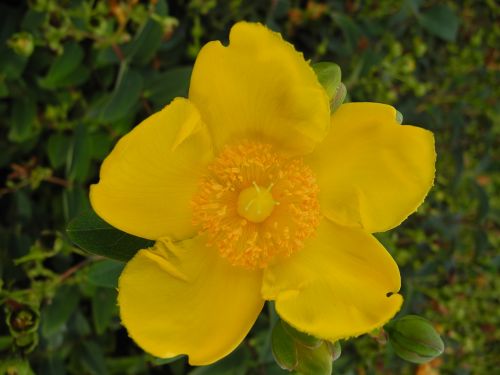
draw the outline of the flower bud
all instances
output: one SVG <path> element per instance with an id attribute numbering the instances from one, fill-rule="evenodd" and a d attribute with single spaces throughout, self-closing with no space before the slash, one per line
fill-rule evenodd
<path id="1" fill-rule="evenodd" d="M 389 337 L 389 341 L 395 352 L 398 356 L 407 361 L 414 363 L 425 363 L 442 354 L 444 349 L 444 343 L 429 321 L 421 317 L 414 315 L 409 315 L 388 324 L 385 329 Z"/>
<path id="2" fill-rule="evenodd" d="M 39 314 L 33 309 L 25 305 L 20 305 L 22 306 L 16 309 L 10 310 L 7 316 L 7 323 L 10 329 L 11 334 L 14 336 L 25 333 L 29 333 L 34 332 L 37 330 L 39 322 Z"/>
<path id="3" fill-rule="evenodd" d="M 401 125 L 403 121 L 403 116 L 401 112 L 397 111 L 396 112 L 396 122 Z"/>
<path id="4" fill-rule="evenodd" d="M 347 92 L 345 85 L 341 81 L 341 69 L 337 64 L 328 62 L 319 62 L 312 65 L 312 67 L 316 74 L 319 81 L 325 90 L 330 101 L 330 110 L 332 114 L 344 102 Z"/>
<path id="5" fill-rule="evenodd" d="M 30 366 L 28 361 L 26 359 L 16 358 L 10 358 L 6 359 L 2 359 L 0 362 L 0 375 L 34 375 L 34 373 Z"/>
<path id="6" fill-rule="evenodd" d="M 334 341 L 336 342 L 327 342 L 328 348 L 332 356 L 332 361 L 335 361 L 340 357 L 341 353 L 341 346 L 339 341 Z"/>
<path id="7" fill-rule="evenodd" d="M 325 90 L 330 100 L 332 100 L 341 82 L 341 69 L 337 64 L 328 62 L 319 62 L 312 65 L 312 67 L 315 72 L 317 76 L 318 80 Z"/>
<path id="8" fill-rule="evenodd" d="M 337 359 L 340 354 L 340 347 L 336 347 L 336 345 L 299 331 L 292 327 L 282 320 L 278 320 L 273 330 L 271 346 L 273 355 L 277 363 L 281 368 L 301 374 L 327 375 L 331 374 L 333 360 Z"/>
<path id="9" fill-rule="evenodd" d="M 9 39 L 7 43 L 10 48 L 17 54 L 24 57 L 29 57 L 33 53 L 34 47 L 34 38 L 30 33 L 26 32 L 20 32 L 15 34 Z"/>
<path id="10" fill-rule="evenodd" d="M 333 113 L 337 110 L 344 101 L 347 95 L 347 90 L 344 84 L 340 83 L 338 87 L 335 95 L 331 101 L 330 104 L 330 112 Z"/>
<path id="11" fill-rule="evenodd" d="M 39 341 L 38 333 L 36 332 L 32 332 L 30 333 L 25 333 L 20 335 L 16 337 L 14 341 L 17 348 L 19 349 L 25 354 L 32 352 L 37 346 Z"/>

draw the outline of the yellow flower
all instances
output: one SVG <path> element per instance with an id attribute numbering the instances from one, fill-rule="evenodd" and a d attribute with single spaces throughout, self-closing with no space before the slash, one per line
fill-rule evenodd
<path id="1" fill-rule="evenodd" d="M 145 120 L 121 139 L 102 165 L 99 183 L 91 187 L 90 197 L 93 208 L 106 221 L 125 232 L 156 241 L 154 248 L 140 250 L 126 266 L 119 280 L 119 302 L 121 318 L 131 337 L 146 351 L 162 358 L 186 353 L 192 365 L 209 364 L 225 356 L 237 347 L 251 328 L 266 300 L 274 301 L 280 317 L 301 331 L 330 341 L 360 335 L 381 326 L 394 316 L 401 306 L 399 270 L 393 259 L 371 233 L 388 230 L 398 225 L 420 205 L 433 182 L 435 158 L 433 134 L 420 128 L 397 124 L 395 109 L 387 105 L 372 103 L 352 103 L 343 105 L 330 117 L 328 98 L 310 66 L 298 52 L 279 35 L 258 24 L 241 22 L 232 27 L 228 47 L 212 41 L 202 48 L 193 70 L 188 99 L 179 98 Z"/>

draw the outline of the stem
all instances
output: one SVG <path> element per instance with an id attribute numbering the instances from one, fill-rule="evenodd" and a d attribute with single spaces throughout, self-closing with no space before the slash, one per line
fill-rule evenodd
<path id="1" fill-rule="evenodd" d="M 62 283 L 63 282 L 75 273 L 80 269 L 89 263 L 95 260 L 97 258 L 93 257 L 91 257 L 85 259 L 79 263 L 73 266 L 60 275 L 59 281 Z"/>
<path id="2" fill-rule="evenodd" d="M 123 62 L 125 59 L 125 57 L 121 49 L 117 44 L 113 43 L 111 46 L 114 52 L 120 61 L 121 62 Z"/>
<path id="3" fill-rule="evenodd" d="M 68 181 L 64 179 L 58 177 L 52 176 L 48 176 L 50 177 L 46 177 L 44 180 L 50 183 L 58 185 L 65 187 L 70 187 L 71 185 L 72 184 Z"/>

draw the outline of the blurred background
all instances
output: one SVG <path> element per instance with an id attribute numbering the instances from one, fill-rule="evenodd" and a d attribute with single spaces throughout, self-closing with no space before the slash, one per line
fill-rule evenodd
<path id="1" fill-rule="evenodd" d="M 265 309 L 245 342 L 230 357 L 211 367 L 191 369 L 183 358 L 161 361 L 145 354 L 128 337 L 117 316 L 115 285 L 122 264 L 86 254 L 71 244 L 64 231 L 68 221 L 89 207 L 88 186 L 97 180 L 99 165 L 121 135 L 178 96 L 186 96 L 192 65 L 201 45 L 212 39 L 227 41 L 229 27 L 238 20 L 259 21 L 280 32 L 312 61 L 333 61 L 341 66 L 350 101 L 373 101 L 392 104 L 404 115 L 404 123 L 422 126 L 435 132 L 438 156 L 436 183 L 423 206 L 400 227 L 377 236 L 395 257 L 402 273 L 405 302 L 401 314 L 416 313 L 432 321 L 447 345 L 444 355 L 420 367 L 398 359 L 383 339 L 366 336 L 342 343 L 343 354 L 334 364 L 334 374 L 494 374 L 500 364 L 499 264 L 500 222 L 499 87 L 500 7 L 496 1 L 370 0 L 325 1 L 161 0 L 57 0 L 3 1 L 0 9 L 0 374 L 219 374 L 285 374 L 274 364 L 269 345 L 270 313 Z"/>

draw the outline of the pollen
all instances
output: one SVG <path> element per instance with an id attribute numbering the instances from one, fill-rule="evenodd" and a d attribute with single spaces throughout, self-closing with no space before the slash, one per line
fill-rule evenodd
<path id="1" fill-rule="evenodd" d="M 318 197 L 319 190 L 313 171 L 299 158 L 289 158 L 274 150 L 273 145 L 251 142 L 243 142 L 238 144 L 224 148 L 201 179 L 199 189 L 192 201 L 194 223 L 202 234 L 207 236 L 208 245 L 217 249 L 221 256 L 227 259 L 231 264 L 251 269 L 264 268 L 275 261 L 286 258 L 303 248 L 305 240 L 314 235 L 320 220 L 320 211 Z"/>

